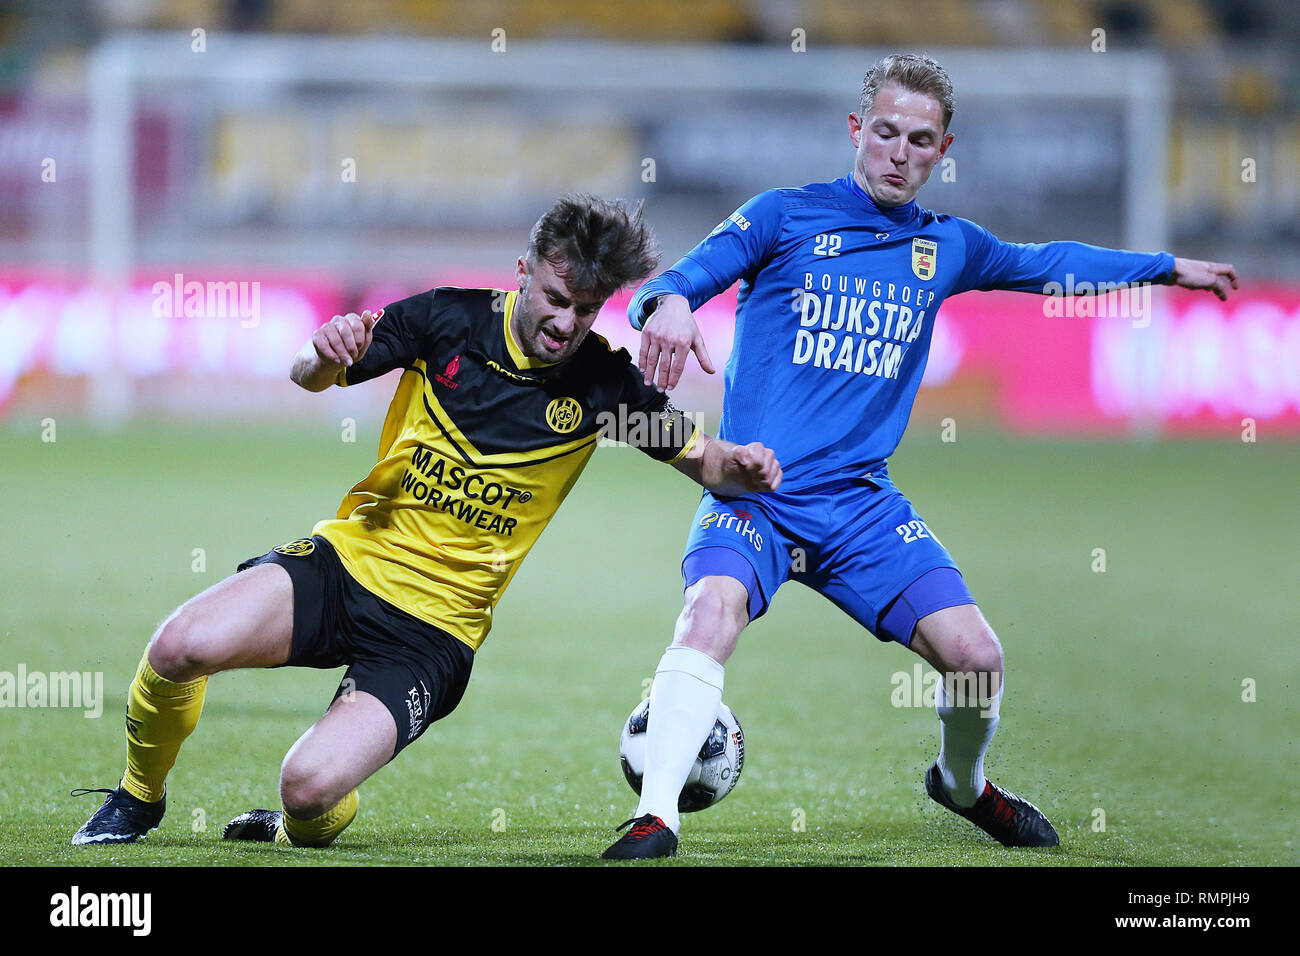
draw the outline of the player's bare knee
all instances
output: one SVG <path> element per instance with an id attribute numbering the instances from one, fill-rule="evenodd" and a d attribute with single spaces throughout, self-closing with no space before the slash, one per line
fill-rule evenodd
<path id="1" fill-rule="evenodd" d="M 973 652 L 975 668 L 977 672 L 1001 676 L 1003 672 L 1004 662 L 1002 645 L 994 632 L 986 626 L 982 629 L 977 638 Z"/>
<path id="2" fill-rule="evenodd" d="M 734 649 L 739 635 L 748 622 L 746 595 L 743 586 L 730 590 L 707 581 L 701 581 L 691 587 L 686 593 L 685 603 L 677 624 L 674 642 L 706 652 L 717 659 L 724 660 Z M 739 594 L 731 593 L 738 589 Z"/>
<path id="3" fill-rule="evenodd" d="M 281 767 L 280 796 L 285 810 L 296 819 L 305 820 L 317 817 L 332 808 L 350 788 L 345 788 L 339 793 L 340 784 L 332 775 L 320 769 L 308 767 L 296 761 L 290 756 Z"/>
<path id="4" fill-rule="evenodd" d="M 990 627 L 982 626 L 959 632 L 946 642 L 945 659 L 945 671 L 966 674 L 978 674 L 995 675 L 1000 679 L 1003 672 L 1003 652 L 1000 642 Z"/>
<path id="5" fill-rule="evenodd" d="M 147 652 L 151 667 L 160 676 L 170 681 L 183 682 L 195 679 L 209 672 L 211 663 L 202 627 L 195 616 L 183 606 L 166 619 L 152 638 Z"/>

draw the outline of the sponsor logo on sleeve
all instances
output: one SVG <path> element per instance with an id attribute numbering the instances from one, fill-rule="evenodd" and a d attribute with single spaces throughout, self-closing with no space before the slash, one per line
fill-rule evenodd
<path id="1" fill-rule="evenodd" d="M 745 231 L 750 227 L 751 223 L 747 218 L 737 211 L 717 225 L 709 235 L 712 236 L 722 232 L 731 223 L 735 223 L 741 231 Z"/>

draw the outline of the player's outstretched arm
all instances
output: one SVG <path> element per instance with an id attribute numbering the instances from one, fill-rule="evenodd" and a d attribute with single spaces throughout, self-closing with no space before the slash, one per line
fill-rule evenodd
<path id="1" fill-rule="evenodd" d="M 693 351 L 701 368 L 710 375 L 716 372 L 692 313 L 745 275 L 759 271 L 775 254 L 782 233 L 785 214 L 783 192 L 772 189 L 750 199 L 668 270 L 644 283 L 629 302 L 628 315 L 633 327 L 643 332 L 638 363 L 646 385 L 656 384 L 662 392 L 675 388 Z M 645 314 L 653 300 L 654 313 Z"/>
<path id="2" fill-rule="evenodd" d="M 772 450 L 757 442 L 740 445 L 701 433 L 686 455 L 673 465 L 681 472 L 714 493 L 726 496 L 736 496 L 778 490 L 784 474 Z"/>
<path id="3" fill-rule="evenodd" d="M 1230 264 L 1174 257 L 1169 252 L 1145 253 L 1106 248 L 1073 241 L 1023 244 L 1004 242 L 984 228 L 967 220 L 955 219 L 966 244 L 966 262 L 951 294 L 973 289 L 1003 289 L 1057 296 L 1066 290 L 1091 285 L 1099 293 L 1104 286 L 1162 283 L 1209 291 L 1225 302 L 1230 291 L 1240 286 L 1235 268 Z"/>
<path id="4" fill-rule="evenodd" d="M 360 314 L 337 315 L 318 329 L 295 356 L 290 373 L 291 381 L 310 391 L 319 392 L 338 382 L 340 372 L 361 358 L 371 344 L 375 315 L 367 309 Z"/>
<path id="5" fill-rule="evenodd" d="M 1175 266 L 1171 283 L 1189 289 L 1203 289 L 1211 291 L 1222 301 L 1227 301 L 1229 288 L 1234 290 L 1239 288 L 1238 277 L 1234 267 L 1230 264 L 1180 258 L 1174 258 Z"/>
<path id="6" fill-rule="evenodd" d="M 716 372 L 707 351 L 703 337 L 692 314 L 688 300 L 681 295 L 665 294 L 659 298 L 655 310 L 643 325 L 638 365 L 643 372 L 646 385 L 656 384 L 663 391 L 673 388 L 680 379 L 690 352 L 694 351 L 701 368 L 710 375 Z"/>

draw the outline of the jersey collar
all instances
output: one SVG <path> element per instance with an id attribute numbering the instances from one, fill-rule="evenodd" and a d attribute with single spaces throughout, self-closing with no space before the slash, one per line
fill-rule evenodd
<path id="1" fill-rule="evenodd" d="M 864 207 L 869 219 L 893 226 L 906 224 L 919 214 L 915 200 L 897 207 L 881 208 L 873 201 L 868 193 L 859 186 L 851 170 L 848 175 L 836 181 L 836 184 L 849 193 Z"/>

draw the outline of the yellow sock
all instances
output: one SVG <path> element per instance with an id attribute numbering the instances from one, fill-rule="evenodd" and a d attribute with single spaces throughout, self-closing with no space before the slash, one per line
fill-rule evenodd
<path id="1" fill-rule="evenodd" d="M 138 799 L 154 803 L 163 797 L 166 778 L 174 764 L 182 744 L 196 726 L 202 709 L 207 676 L 183 683 L 175 683 L 160 676 L 151 668 L 146 650 L 129 691 L 126 724 L 128 760 L 121 786 Z"/>
<path id="2" fill-rule="evenodd" d="M 304 847 L 325 847 L 332 843 L 355 818 L 359 805 L 358 791 L 354 789 L 329 810 L 317 817 L 306 820 L 300 820 L 293 817 L 286 810 L 276 836 L 275 843 Z"/>

